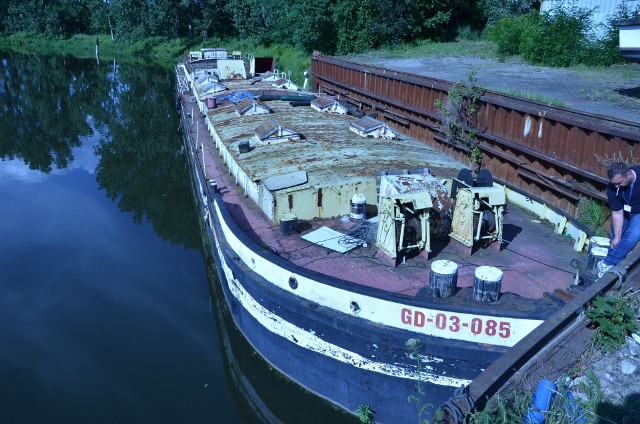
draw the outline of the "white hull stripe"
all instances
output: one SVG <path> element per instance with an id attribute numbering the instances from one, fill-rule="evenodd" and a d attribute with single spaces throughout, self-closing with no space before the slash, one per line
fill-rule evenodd
<path id="1" fill-rule="evenodd" d="M 490 316 L 415 307 L 358 293 L 332 286 L 292 272 L 255 253 L 236 236 L 226 223 L 219 208 L 218 204 L 214 201 L 215 213 L 222 230 L 222 235 L 234 252 L 245 264 L 272 284 L 303 299 L 309 300 L 342 313 L 385 325 L 424 335 L 471 342 L 481 344 L 511 347 L 541 324 L 543 320 Z M 296 278 L 298 286 L 294 293 L 288 283 L 290 277 Z M 353 311 L 351 305 L 358 304 L 357 312 Z"/>
<path id="2" fill-rule="evenodd" d="M 308 350 L 330 357 L 335 360 L 366 370 L 400 378 L 411 379 L 418 379 L 417 372 L 395 365 L 373 361 L 360 355 L 330 343 L 295 325 L 283 319 L 262 306 L 247 292 L 233 275 L 232 271 L 227 264 L 222 253 L 214 230 L 215 241 L 222 268 L 230 290 L 234 297 L 242 304 L 246 311 L 266 329 L 272 333 L 282 337 Z M 458 387 L 469 384 L 471 380 L 446 377 L 438 375 L 422 372 L 420 376 L 421 381 L 444 386 Z"/>

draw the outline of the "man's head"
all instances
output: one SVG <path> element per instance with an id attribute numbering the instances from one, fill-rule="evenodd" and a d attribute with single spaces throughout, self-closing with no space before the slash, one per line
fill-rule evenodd
<path id="1" fill-rule="evenodd" d="M 626 187 L 630 185 L 633 180 L 633 174 L 627 164 L 623 162 L 614 162 L 609 165 L 608 169 L 607 174 L 609 178 L 609 182 L 616 187 Z"/>

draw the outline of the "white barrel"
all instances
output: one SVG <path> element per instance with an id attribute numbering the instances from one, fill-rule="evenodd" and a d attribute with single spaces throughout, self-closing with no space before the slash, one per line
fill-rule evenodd
<path id="1" fill-rule="evenodd" d="M 350 216 L 353 219 L 364 219 L 366 216 L 366 197 L 362 194 L 355 194 L 352 198 L 350 203 L 351 207 L 351 211 Z"/>
<path id="2" fill-rule="evenodd" d="M 490 266 L 479 266 L 475 271 L 474 279 L 473 296 L 474 300 L 484 302 L 494 302 L 498 300 L 503 276 L 503 272 L 498 268 Z"/>
<path id="3" fill-rule="evenodd" d="M 588 263 L 587 268 L 597 275 L 597 266 L 598 262 L 606 257 L 608 253 L 608 247 L 603 247 L 595 246 L 590 248 L 588 259 Z"/>
<path id="4" fill-rule="evenodd" d="M 596 236 L 589 238 L 589 250 L 590 250 L 596 247 L 601 247 L 608 248 L 610 245 L 610 239 L 605 237 L 601 237 Z"/>
<path id="5" fill-rule="evenodd" d="M 455 262 L 447 260 L 437 260 L 432 262 L 431 266 L 431 270 L 429 278 L 429 293 L 434 297 L 449 297 L 455 294 L 457 285 L 458 266 Z"/>

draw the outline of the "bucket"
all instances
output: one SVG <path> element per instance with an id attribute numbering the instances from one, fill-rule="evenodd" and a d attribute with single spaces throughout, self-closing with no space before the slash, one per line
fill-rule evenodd
<path id="1" fill-rule="evenodd" d="M 214 109 L 217 107 L 217 103 L 215 98 L 207 98 L 206 101 L 208 110 L 209 109 Z"/>
<path id="2" fill-rule="evenodd" d="M 605 237 L 600 237 L 594 236 L 589 239 L 589 250 L 591 250 L 595 247 L 601 247 L 608 248 L 610 245 L 610 239 Z"/>
<path id="3" fill-rule="evenodd" d="M 350 218 L 355 219 L 364 219 L 366 216 L 366 197 L 362 194 L 355 194 L 352 198 L 350 203 L 351 209 Z"/>

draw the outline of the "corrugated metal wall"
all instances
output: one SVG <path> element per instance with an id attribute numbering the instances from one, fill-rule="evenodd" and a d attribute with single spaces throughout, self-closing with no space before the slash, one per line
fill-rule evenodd
<path id="1" fill-rule="evenodd" d="M 480 99 L 480 111 L 476 128 L 484 163 L 498 179 L 514 185 L 558 208 L 571 214 L 575 214 L 577 203 L 583 195 L 605 201 L 604 191 L 607 182 L 605 166 L 597 157 L 620 155 L 627 157 L 631 154 L 640 160 L 640 124 L 594 116 L 581 112 L 548 106 L 485 90 Z M 434 104 L 436 100 L 444 101 L 453 83 L 412 74 L 357 64 L 321 56 L 312 60 L 313 90 L 338 96 L 368 112 L 375 106 L 377 117 L 399 131 L 422 141 L 463 161 L 468 157 L 463 146 L 447 144 L 438 127 L 438 111 Z"/>

